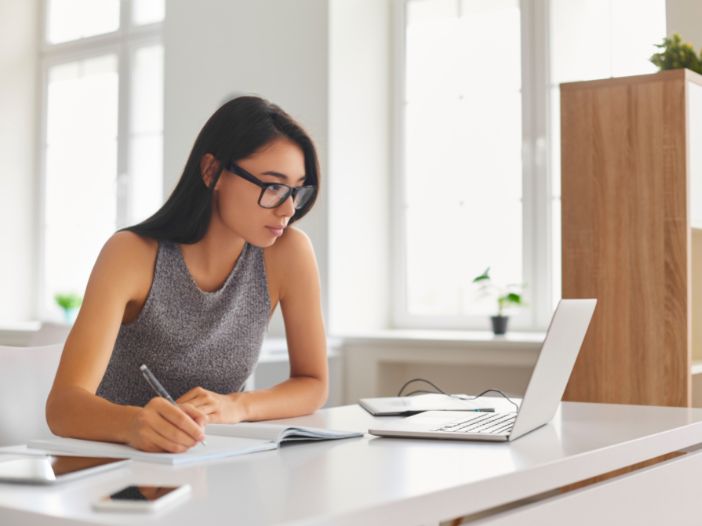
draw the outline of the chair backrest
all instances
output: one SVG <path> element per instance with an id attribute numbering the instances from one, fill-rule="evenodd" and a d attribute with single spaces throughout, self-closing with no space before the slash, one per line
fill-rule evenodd
<path id="1" fill-rule="evenodd" d="M 10 347 L 0 346 L 0 446 L 23 444 L 32 439 L 51 435 L 45 417 L 45 405 L 58 365 L 63 347 L 63 343 L 37 347 Z"/>
<path id="2" fill-rule="evenodd" d="M 57 343 L 61 343 L 65 342 L 71 329 L 70 325 L 64 323 L 31 321 L 8 325 L 4 325 L 0 326 L 0 347 L 5 346 L 20 346 L 24 347 L 33 346 L 45 346 Z"/>
<path id="3" fill-rule="evenodd" d="M 66 324 L 53 322 L 42 322 L 40 328 L 30 336 L 28 344 L 30 346 L 46 346 L 65 342 L 72 326 Z"/>

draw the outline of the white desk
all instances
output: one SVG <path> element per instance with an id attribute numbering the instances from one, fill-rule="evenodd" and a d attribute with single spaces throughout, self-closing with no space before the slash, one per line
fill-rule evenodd
<path id="1" fill-rule="evenodd" d="M 365 525 L 429 524 L 517 502 L 514 508 L 476 520 L 474 524 L 594 524 L 681 524 L 702 522 L 702 503 L 696 495 L 702 474 L 702 452 L 693 451 L 681 457 L 569 493 L 550 495 L 531 504 L 517 501 L 667 453 L 702 445 L 702 409 L 687 409 L 564 403 L 552 423 L 512 443 L 475 443 L 410 439 L 364 438 L 285 446 L 280 450 L 249 455 L 222 462 L 175 468 L 142 463 L 52 488 L 28 487 L 0 484 L 0 525 L 130 524 L 181 525 L 239 524 L 243 525 L 300 524 Z M 89 502 L 128 483 L 175 483 L 190 482 L 194 491 L 190 501 L 154 517 L 91 512 Z M 302 424 L 343 429 L 366 430 L 373 419 L 357 406 L 343 406 L 293 420 Z"/>

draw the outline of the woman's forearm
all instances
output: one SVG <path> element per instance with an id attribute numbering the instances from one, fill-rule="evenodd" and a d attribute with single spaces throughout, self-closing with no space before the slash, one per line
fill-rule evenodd
<path id="1" fill-rule="evenodd" d="M 128 432 L 134 419 L 141 408 L 133 406 L 114 404 L 79 387 L 65 387 L 52 391 L 46 404 L 46 414 L 48 425 L 54 434 L 68 437 L 124 443 L 128 443 Z M 328 382 L 312 377 L 293 377 L 269 389 L 233 394 L 232 398 L 235 403 L 240 405 L 244 420 L 253 421 L 293 417 L 312 413 L 324 405 L 328 392 Z"/>
<path id="2" fill-rule="evenodd" d="M 244 408 L 245 421 L 253 421 L 293 417 L 312 413 L 323 406 L 327 399 L 328 393 L 328 382 L 314 377 L 293 377 L 271 388 L 237 394 Z"/>
<path id="3" fill-rule="evenodd" d="M 58 389 L 51 392 L 46 405 L 46 414 L 47 422 L 52 432 L 56 435 L 77 438 L 126 443 L 128 430 L 133 419 L 140 410 L 138 407 L 115 404 L 93 394 L 81 388 L 72 386 Z"/>

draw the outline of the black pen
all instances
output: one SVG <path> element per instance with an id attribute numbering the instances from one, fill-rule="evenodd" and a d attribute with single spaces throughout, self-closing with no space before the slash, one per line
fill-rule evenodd
<path id="1" fill-rule="evenodd" d="M 175 401 L 146 365 L 143 363 L 140 367 L 140 371 L 148 383 L 156 393 L 158 395 L 164 398 L 174 405 L 178 405 Z M 204 439 L 201 443 L 202 445 L 206 445 Z"/>

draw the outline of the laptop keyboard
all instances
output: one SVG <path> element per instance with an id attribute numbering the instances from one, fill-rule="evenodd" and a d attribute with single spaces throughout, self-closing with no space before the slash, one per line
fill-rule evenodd
<path id="1" fill-rule="evenodd" d="M 487 412 L 478 415 L 450 422 L 432 430 L 436 431 L 457 433 L 498 434 L 504 434 L 509 432 L 513 426 L 516 419 L 516 413 L 491 413 Z"/>

